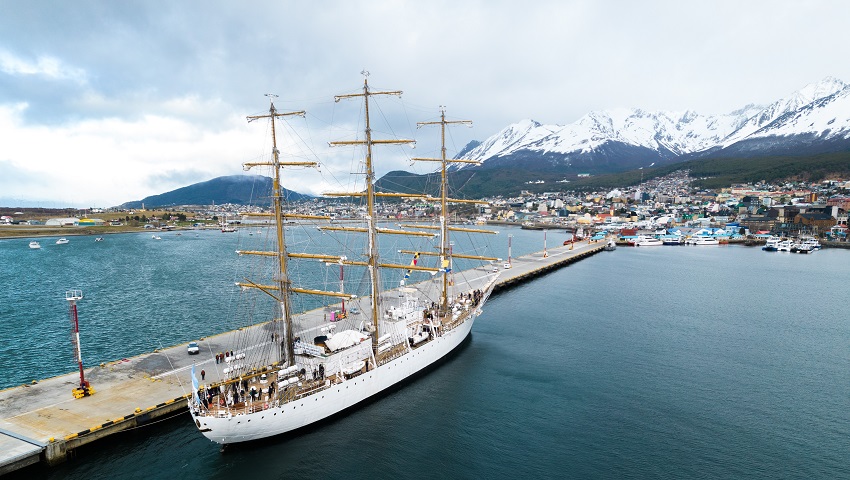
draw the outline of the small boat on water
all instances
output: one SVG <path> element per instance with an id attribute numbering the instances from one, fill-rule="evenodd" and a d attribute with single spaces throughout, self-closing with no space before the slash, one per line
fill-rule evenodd
<path id="1" fill-rule="evenodd" d="M 616 250 L 616 243 L 613 239 L 609 239 L 605 246 L 603 248 L 604 251 L 612 251 Z"/>
<path id="2" fill-rule="evenodd" d="M 663 245 L 681 245 L 685 242 L 681 235 L 665 235 L 661 237 Z"/>
<path id="3" fill-rule="evenodd" d="M 813 237 L 801 237 L 799 244 L 801 248 L 808 250 L 806 253 L 812 252 L 821 249 L 821 245 L 817 239 Z"/>
<path id="4" fill-rule="evenodd" d="M 152 235 L 152 239 L 155 240 L 161 240 L 161 237 L 157 235 Z"/>
<path id="5" fill-rule="evenodd" d="M 58 245 L 64 244 L 68 244 L 69 242 L 69 240 L 63 237 L 59 239 L 55 242 Z"/>
<path id="6" fill-rule="evenodd" d="M 778 244 L 777 248 L 777 252 L 791 252 L 792 247 L 794 246 L 792 241 L 790 240 L 783 240 Z"/>
<path id="7" fill-rule="evenodd" d="M 712 237 L 699 235 L 700 236 L 694 236 L 685 241 L 686 245 L 696 245 L 700 246 L 713 245 L 719 245 L 720 242 L 716 238 Z"/>
<path id="8" fill-rule="evenodd" d="M 657 238 L 649 236 L 640 235 L 635 239 L 634 244 L 636 246 L 659 246 L 663 245 L 663 241 Z"/>
<path id="9" fill-rule="evenodd" d="M 782 238 L 775 236 L 770 236 L 766 241 L 766 243 L 762 250 L 772 252 L 778 251 L 778 248 Z"/>
<path id="10" fill-rule="evenodd" d="M 39 242 L 37 241 L 31 241 L 29 244 L 29 248 L 32 249 L 40 249 L 41 247 Z"/>
<path id="11" fill-rule="evenodd" d="M 95 240 L 95 242 L 101 242 L 105 239 L 102 237 L 97 237 Z"/>
<path id="12" fill-rule="evenodd" d="M 814 249 L 811 244 L 803 243 L 796 243 L 792 245 L 791 250 L 792 253 L 800 253 L 804 254 L 813 253 Z"/>

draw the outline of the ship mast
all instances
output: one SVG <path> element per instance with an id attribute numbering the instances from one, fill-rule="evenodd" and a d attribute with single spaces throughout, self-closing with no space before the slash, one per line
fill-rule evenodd
<path id="1" fill-rule="evenodd" d="M 366 145 L 365 171 L 366 181 L 367 217 L 368 250 L 367 255 L 367 268 L 369 272 L 371 284 L 371 307 L 374 330 L 372 337 L 373 350 L 377 354 L 378 349 L 380 308 L 380 294 L 379 257 L 377 241 L 377 217 L 375 207 L 375 174 L 372 161 L 372 145 L 403 144 L 414 144 L 414 140 L 373 140 L 370 124 L 369 105 L 370 96 L 387 95 L 401 96 L 402 91 L 372 91 L 368 84 L 368 72 L 363 70 L 364 80 L 362 93 L 340 95 L 334 96 L 335 102 L 348 98 L 363 97 L 365 116 L 365 141 L 344 141 L 330 142 L 330 146 L 353 145 Z"/>
<path id="2" fill-rule="evenodd" d="M 269 113 L 264 115 L 247 116 L 248 122 L 267 117 L 271 121 L 272 151 L 272 162 L 246 163 L 242 165 L 247 170 L 255 166 L 271 166 L 273 171 L 273 181 L 272 198 L 274 211 L 275 229 L 277 244 L 277 255 L 278 271 L 275 279 L 277 296 L 273 295 L 279 306 L 284 324 L 284 349 L 285 359 L 291 364 L 295 364 L 293 347 L 292 318 L 290 295 L 292 291 L 291 281 L 288 274 L 284 224 L 283 203 L 283 195 L 281 185 L 281 168 L 285 166 L 302 166 L 315 167 L 318 163 L 301 161 L 291 162 L 280 162 L 280 153 L 277 147 L 276 139 L 275 118 L 295 115 L 304 117 L 307 112 L 301 111 L 282 113 L 277 111 L 273 102 L 277 95 L 267 94 L 270 100 Z"/>
<path id="3" fill-rule="evenodd" d="M 460 120 L 446 121 L 445 116 L 445 107 L 440 106 L 441 117 L 439 121 L 423 122 L 417 122 L 417 128 L 427 125 L 440 125 L 441 131 L 441 158 L 411 158 L 415 161 L 424 161 L 441 162 L 441 179 L 440 202 L 441 206 L 440 217 L 440 269 L 443 273 L 442 292 L 440 307 L 444 315 L 448 308 L 448 292 L 450 257 L 451 253 L 448 233 L 450 229 L 448 225 L 448 202 L 487 204 L 489 202 L 469 200 L 452 199 L 448 198 L 447 163 L 462 163 L 480 165 L 479 161 L 460 159 L 447 159 L 445 141 L 446 126 L 454 124 L 467 125 L 472 126 L 472 120 Z M 491 231 L 471 229 L 450 228 L 454 231 L 463 231 L 481 233 L 496 233 Z M 465 258 L 476 258 L 484 260 L 495 260 L 495 258 L 465 256 Z"/>

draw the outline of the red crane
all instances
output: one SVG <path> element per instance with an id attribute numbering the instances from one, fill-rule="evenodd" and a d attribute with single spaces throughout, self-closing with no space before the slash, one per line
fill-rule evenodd
<path id="1" fill-rule="evenodd" d="M 85 380 L 81 353 L 78 316 L 76 302 L 84 297 L 81 290 L 71 290 L 66 292 L 65 300 L 69 302 L 70 316 L 72 331 L 72 342 L 74 350 L 75 361 L 78 363 L 80 375 L 80 386 L 72 391 L 75 398 L 81 398 L 85 396 L 93 395 L 95 391 L 88 381 Z"/>

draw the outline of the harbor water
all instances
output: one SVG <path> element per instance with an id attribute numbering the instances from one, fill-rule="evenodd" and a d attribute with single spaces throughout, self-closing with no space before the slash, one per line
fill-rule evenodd
<path id="1" fill-rule="evenodd" d="M 45 478 L 83 477 L 91 479 L 171 477 L 216 478 L 285 478 L 317 476 L 324 478 L 677 478 L 847 478 L 850 453 L 850 332 L 846 302 L 848 251 L 827 249 L 808 255 L 770 253 L 744 246 L 625 248 L 604 252 L 491 297 L 466 343 L 436 368 L 364 405 L 296 433 L 232 448 L 224 453 L 198 433 L 187 414 L 82 447 L 71 461 L 52 469 L 37 466 L 34 472 Z M 73 370 L 64 290 L 81 287 L 85 296 L 79 305 L 84 359 L 90 366 L 190 340 L 235 326 L 227 319 L 233 282 L 235 237 L 217 232 L 167 233 L 157 242 L 148 234 L 113 235 L 96 244 L 92 237 L 71 237 L 68 246 L 42 240 L 42 251 L 27 251 L 28 239 L 0 240 L 0 374 L 3 388 Z M 513 256 L 543 249 L 543 232 L 504 229 L 492 254 L 506 257 L 507 234 L 513 234 Z M 549 246 L 561 243 L 567 234 L 548 231 Z"/>

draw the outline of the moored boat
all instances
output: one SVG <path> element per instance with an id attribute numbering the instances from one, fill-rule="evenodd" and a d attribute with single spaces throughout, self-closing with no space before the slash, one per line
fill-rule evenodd
<path id="1" fill-rule="evenodd" d="M 665 235 L 661 237 L 663 245 L 673 246 L 680 245 L 684 244 L 684 238 L 680 235 Z"/>
<path id="2" fill-rule="evenodd" d="M 812 251 L 820 250 L 822 246 L 818 240 L 814 237 L 801 237 L 800 242 L 801 247 L 805 248 L 811 252 Z"/>
<path id="3" fill-rule="evenodd" d="M 400 225 L 401 229 L 379 228 L 375 200 L 379 196 L 411 197 L 426 200 L 426 195 L 376 192 L 372 145 L 410 142 L 401 140 L 372 140 L 369 113 L 370 97 L 378 95 L 398 95 L 402 92 L 372 92 L 366 79 L 361 93 L 337 96 L 336 100 L 361 96 L 365 105 L 365 140 L 335 142 L 331 145 L 361 145 L 367 150 L 363 171 L 357 177 L 366 181 L 364 190 L 325 194 L 329 196 L 364 198 L 364 226 L 334 225 L 328 216 L 297 214 L 285 212 L 281 192 L 282 166 L 316 167 L 315 161 L 281 161 L 275 134 L 275 123 L 278 118 L 306 112 L 280 113 L 271 102 L 268 114 L 249 116 L 248 121 L 268 119 L 272 136 L 270 160 L 245 164 L 244 168 L 269 167 L 273 178 L 272 207 L 274 245 L 270 251 L 240 250 L 238 254 L 273 263 L 270 282 L 247 280 L 237 284 L 248 293 L 269 301 L 268 323 L 262 331 L 273 340 L 245 339 L 242 350 L 234 352 L 222 382 L 201 388 L 192 372 L 193 396 L 188 402 L 191 416 L 199 431 L 212 441 L 225 445 L 268 437 L 306 426 L 359 403 L 410 377 L 445 356 L 465 339 L 491 292 L 498 274 L 475 272 L 473 278 L 461 281 L 454 279 L 453 260 L 493 262 L 498 258 L 459 253 L 449 240 L 449 233 L 490 234 L 494 231 L 449 226 L 448 203 L 463 201 L 447 198 L 447 164 L 479 162 L 447 159 L 444 147 L 440 159 L 417 158 L 413 160 L 441 162 L 442 176 L 439 225 Z M 317 220 L 319 230 L 330 235 L 339 232 L 365 235 L 364 249 L 355 255 L 293 252 L 286 237 L 294 233 L 283 227 L 286 220 L 297 218 L 305 224 Z M 329 264 L 363 269 L 367 295 L 359 296 L 344 291 L 341 273 L 339 291 L 295 287 L 290 273 L 301 258 L 306 269 Z M 333 324 L 312 316 L 294 317 L 291 300 L 295 294 L 321 296 L 342 300 L 341 318 L 332 315 Z M 429 241 L 430 248 L 397 251 L 411 259 L 410 264 L 383 262 L 378 243 L 378 234 L 408 236 Z M 404 278 L 390 296 L 382 293 L 388 286 L 379 279 L 383 269 L 404 270 Z M 444 136 L 446 125 L 467 121 L 446 121 L 442 110 L 439 122 L 422 122 L 418 125 L 440 125 Z M 354 303 L 357 315 L 345 316 L 345 300 Z M 430 274 L 428 280 L 408 285 L 416 273 Z M 435 283 L 430 276 L 440 276 Z"/>
<path id="4" fill-rule="evenodd" d="M 69 240 L 63 237 L 56 240 L 55 244 L 59 245 L 64 244 L 68 244 L 69 242 Z"/>
<path id="5" fill-rule="evenodd" d="M 804 254 L 813 253 L 814 249 L 811 244 L 803 243 L 796 243 L 791 247 L 791 252 Z"/>
<path id="6" fill-rule="evenodd" d="M 701 235 L 697 235 L 687 239 L 685 243 L 687 245 L 707 246 L 714 245 L 719 245 L 719 242 L 716 238 L 708 236 Z"/>
<path id="7" fill-rule="evenodd" d="M 37 241 L 31 241 L 29 244 L 29 248 L 32 249 L 40 249 L 41 247 L 40 243 Z"/>
<path id="8" fill-rule="evenodd" d="M 634 242 L 634 246 L 659 246 L 663 245 L 663 241 L 658 238 L 650 236 L 642 235 L 638 235 Z"/>
<path id="9" fill-rule="evenodd" d="M 761 250 L 772 252 L 778 251 L 779 244 L 783 240 L 779 237 L 775 236 L 770 236 L 766 241 L 765 245 Z"/>

